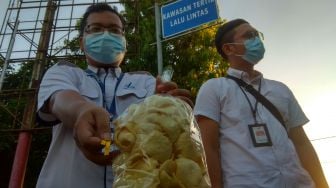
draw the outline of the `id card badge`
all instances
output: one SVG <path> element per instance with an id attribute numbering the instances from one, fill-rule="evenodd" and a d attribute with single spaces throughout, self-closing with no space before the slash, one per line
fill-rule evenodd
<path id="1" fill-rule="evenodd" d="M 249 125 L 248 124 L 250 133 L 254 146 L 257 147 L 272 146 L 272 142 L 267 128 L 266 124 L 251 124 L 253 125 Z"/>

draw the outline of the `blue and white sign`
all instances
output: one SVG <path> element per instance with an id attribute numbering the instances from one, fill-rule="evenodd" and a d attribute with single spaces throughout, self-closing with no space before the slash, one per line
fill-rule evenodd
<path id="1" fill-rule="evenodd" d="M 161 13 L 162 33 L 162 37 L 165 38 L 169 37 L 188 30 L 210 22 L 218 19 L 219 18 L 216 0 L 179 0 L 172 3 L 165 5 L 161 7 Z"/>

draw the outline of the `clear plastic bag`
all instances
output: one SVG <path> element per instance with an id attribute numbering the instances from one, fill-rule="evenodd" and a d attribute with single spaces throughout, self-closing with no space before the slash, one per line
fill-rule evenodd
<path id="1" fill-rule="evenodd" d="M 140 104 L 133 104 L 120 116 L 114 122 L 115 129 L 114 142 L 121 152 L 121 153 L 113 162 L 114 179 L 113 188 L 154 188 L 158 187 L 163 188 L 206 188 L 211 187 L 205 159 L 205 155 L 199 129 L 194 118 L 192 111 L 188 104 L 181 100 L 170 96 L 153 95 Z"/>

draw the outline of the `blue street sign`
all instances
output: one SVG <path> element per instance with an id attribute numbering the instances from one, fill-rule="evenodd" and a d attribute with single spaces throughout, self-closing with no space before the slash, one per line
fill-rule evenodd
<path id="1" fill-rule="evenodd" d="M 219 19 L 216 0 L 179 0 L 172 3 L 165 5 L 161 7 L 161 12 L 162 34 L 163 39 L 172 36 L 191 29 L 210 22 Z"/>

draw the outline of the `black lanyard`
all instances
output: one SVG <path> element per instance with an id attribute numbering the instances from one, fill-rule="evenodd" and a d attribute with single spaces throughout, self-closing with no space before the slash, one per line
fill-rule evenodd
<path id="1" fill-rule="evenodd" d="M 267 108 L 270 113 L 280 122 L 287 132 L 287 128 L 286 126 L 282 116 L 278 109 L 265 97 L 256 90 L 250 85 L 246 83 L 242 80 L 233 76 L 229 75 L 227 75 L 226 78 L 234 80 L 236 83 L 238 85 L 243 88 L 256 98 L 257 102 L 258 101 Z"/>
<path id="2" fill-rule="evenodd" d="M 249 105 L 254 119 L 256 125 L 258 123 L 256 117 L 257 110 L 257 106 L 259 102 L 257 99 L 256 101 L 253 109 L 252 103 L 249 99 L 246 93 L 242 87 L 240 85 L 239 87 L 243 93 L 248 102 Z M 261 86 L 261 80 L 259 81 L 258 92 L 260 92 Z"/>
<path id="3" fill-rule="evenodd" d="M 101 89 L 103 97 L 103 105 L 110 115 L 110 122 L 112 122 L 117 116 L 115 100 L 116 102 L 116 92 L 119 85 L 124 75 L 124 73 L 121 73 L 119 77 L 117 78 L 117 82 L 114 91 L 114 95 L 109 109 L 107 106 L 105 92 L 105 81 L 108 74 L 108 72 L 107 71 L 103 82 L 100 80 L 96 73 L 89 69 L 84 70 L 87 74 L 87 76 L 94 78 L 99 85 Z M 106 188 L 107 173 L 107 169 L 105 165 L 104 170 L 104 188 Z M 111 132 L 113 133 L 114 131 L 112 126 L 110 124 Z"/>
<path id="4" fill-rule="evenodd" d="M 99 85 L 101 89 L 103 97 L 103 105 L 110 114 L 111 115 L 110 120 L 111 121 L 117 117 L 116 106 L 115 102 L 116 100 L 116 92 L 119 85 L 124 75 L 124 73 L 121 73 L 119 77 L 117 78 L 117 82 L 114 91 L 114 95 L 113 99 L 109 108 L 108 108 L 106 103 L 105 88 L 105 80 L 108 74 L 108 72 L 106 75 L 103 82 L 100 80 L 96 73 L 95 73 L 91 70 L 90 69 L 86 69 L 85 71 L 89 77 L 90 77 L 94 78 Z"/>

